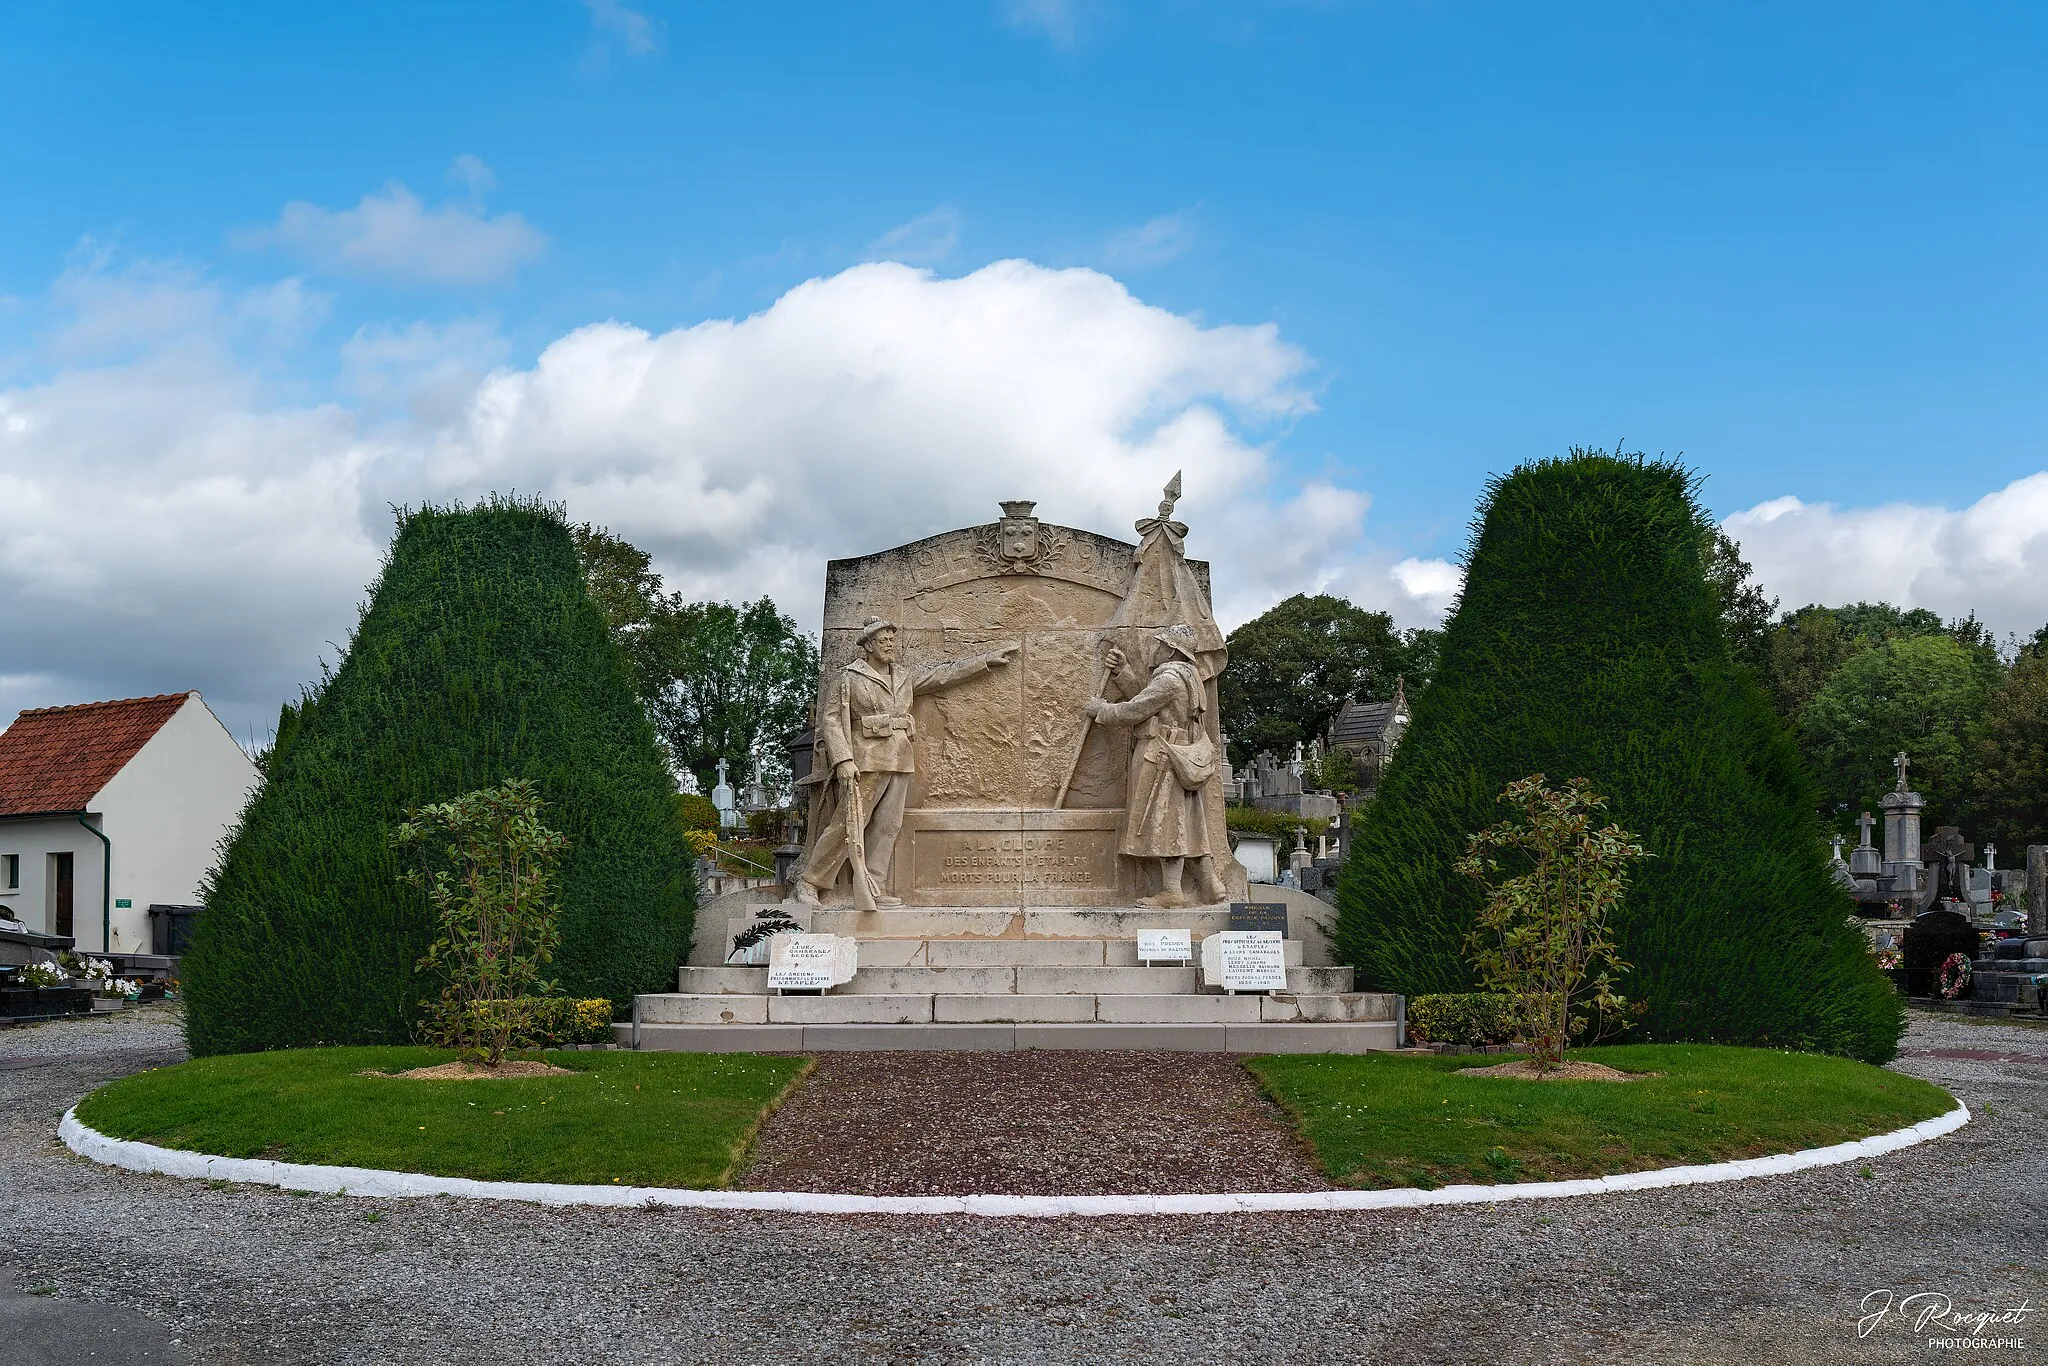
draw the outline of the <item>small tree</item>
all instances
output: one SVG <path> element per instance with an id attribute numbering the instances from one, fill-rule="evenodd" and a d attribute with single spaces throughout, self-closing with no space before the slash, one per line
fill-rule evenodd
<path id="1" fill-rule="evenodd" d="M 409 808 L 394 837 L 398 847 L 417 851 L 421 865 L 403 872 L 400 880 L 427 892 L 439 934 L 417 968 L 444 974 L 447 980 L 439 999 L 427 1005 L 423 1031 L 431 1042 L 458 1050 L 465 1061 L 496 1068 L 509 1048 L 525 1045 L 524 1016 L 513 1003 L 550 987 L 539 976 L 559 945 L 557 862 L 568 840 L 539 821 L 543 803 L 533 782 L 510 778 L 494 788 L 471 792 L 444 803 Z"/>
<path id="2" fill-rule="evenodd" d="M 1540 1070 L 1560 1065 L 1568 1043 L 1586 1029 L 1586 1018 L 1572 1015 L 1575 1002 L 1584 1002 L 1601 1018 L 1624 1011 L 1628 1003 L 1614 988 L 1614 977 L 1630 966 L 1619 959 L 1608 921 L 1626 889 L 1629 863 L 1647 856 L 1635 837 L 1615 824 L 1593 829 L 1593 816 L 1607 803 L 1582 777 L 1554 790 L 1541 773 L 1508 784 L 1500 799 L 1519 808 L 1518 815 L 1472 835 L 1454 870 L 1484 882 L 1489 890 L 1465 947 L 1485 986 L 1519 1001 L 1525 1039 Z M 1520 873 L 1503 865 L 1500 855 L 1522 854 L 1511 862 L 1527 865 Z"/>

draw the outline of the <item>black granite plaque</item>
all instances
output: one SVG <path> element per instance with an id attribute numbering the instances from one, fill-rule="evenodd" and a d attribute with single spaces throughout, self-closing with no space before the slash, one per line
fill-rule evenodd
<path id="1" fill-rule="evenodd" d="M 1288 933 L 1288 915 L 1285 903 L 1231 903 L 1229 911 L 1228 929 L 1232 931 L 1278 931 L 1285 937 Z"/>

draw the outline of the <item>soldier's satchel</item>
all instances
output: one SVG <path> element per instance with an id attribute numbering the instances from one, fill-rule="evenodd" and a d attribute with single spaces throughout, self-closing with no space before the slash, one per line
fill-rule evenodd
<path id="1" fill-rule="evenodd" d="M 867 713 L 860 718 L 863 737 L 872 740 L 884 739 L 899 731 L 914 739 L 914 719 L 909 713 Z"/>
<path id="2" fill-rule="evenodd" d="M 1188 743 L 1180 744 L 1162 739 L 1161 743 L 1177 781 L 1184 789 L 1192 791 L 1200 788 L 1218 773 L 1218 751 L 1212 739 L 1204 733 Z"/>

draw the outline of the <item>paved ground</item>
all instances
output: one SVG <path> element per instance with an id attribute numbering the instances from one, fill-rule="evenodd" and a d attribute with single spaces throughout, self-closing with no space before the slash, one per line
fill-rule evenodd
<path id="1" fill-rule="evenodd" d="M 2027 1347 L 1965 1351 L 1974 1360 L 2048 1362 L 2048 1033 L 1946 1019 L 1916 1020 L 1900 1067 L 1955 1089 L 1980 1116 L 1957 1135 L 1871 1163 L 1736 1184 L 1565 1202 L 1369 1214 L 1154 1220 L 1008 1221 L 565 1211 L 463 1202 L 316 1198 L 113 1172 L 75 1159 L 51 1137 L 62 1110 L 98 1082 L 172 1056 L 166 1019 L 146 1013 L 1 1037 L 0 1109 L 0 1286 L 37 1302 L 136 1310 L 199 1363 L 1144 1362 L 1875 1362 L 1949 1357 L 1893 1316 L 1857 1337 L 1858 1306 L 1871 1291 L 1947 1294 L 1962 1311 L 2034 1308 L 2016 1329 Z M 0 1298 L 0 1359 L 17 1340 L 16 1299 Z"/>

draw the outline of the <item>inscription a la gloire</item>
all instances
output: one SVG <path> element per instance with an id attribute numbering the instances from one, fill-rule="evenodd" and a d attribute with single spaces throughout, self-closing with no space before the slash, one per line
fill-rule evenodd
<path id="1" fill-rule="evenodd" d="M 998 835 L 975 835 L 950 839 L 949 844 L 959 852 L 945 854 L 941 860 L 941 882 L 950 885 L 995 884 L 1090 885 L 1106 879 L 1099 876 L 1108 858 L 1104 850 L 1073 846 L 1065 836 Z"/>

